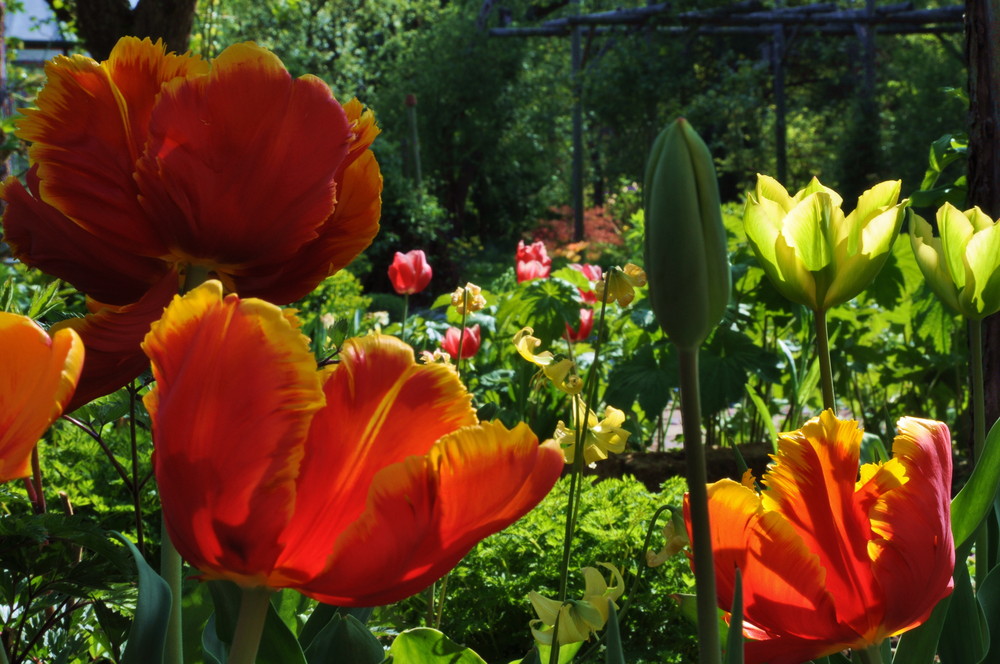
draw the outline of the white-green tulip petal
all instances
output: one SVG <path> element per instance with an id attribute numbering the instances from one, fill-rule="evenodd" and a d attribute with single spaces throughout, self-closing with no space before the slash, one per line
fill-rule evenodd
<path id="1" fill-rule="evenodd" d="M 941 238 L 934 236 L 932 228 L 928 222 L 918 215 L 912 214 L 910 222 L 910 235 L 911 245 L 917 264 L 930 288 L 942 301 L 946 306 L 959 313 L 963 313 L 963 308 L 959 302 L 959 293 L 946 264 Z"/>
<path id="2" fill-rule="evenodd" d="M 781 209 L 786 212 L 792 209 L 798 201 L 792 198 L 784 187 L 776 179 L 758 173 L 755 191 L 757 202 L 764 200 L 772 201 L 780 206 Z"/>
<path id="3" fill-rule="evenodd" d="M 964 256 L 966 247 L 974 232 L 974 228 L 968 217 L 949 203 L 945 203 L 938 211 L 937 218 L 944 260 L 951 278 L 958 289 L 962 289 L 966 284 L 966 272 Z"/>
<path id="4" fill-rule="evenodd" d="M 785 216 L 782 231 L 782 236 L 789 247 L 793 248 L 797 257 L 809 271 L 815 272 L 821 270 L 831 262 L 833 255 L 828 239 L 832 213 L 830 196 L 825 192 L 817 192 L 805 198 Z"/>
<path id="5" fill-rule="evenodd" d="M 991 314 L 1000 306 L 1000 293 L 998 293 L 998 285 L 1000 274 L 1000 225 L 992 224 L 988 227 L 976 232 L 970 239 L 965 252 L 967 273 L 966 289 L 972 291 L 969 297 L 976 312 L 984 316 Z"/>

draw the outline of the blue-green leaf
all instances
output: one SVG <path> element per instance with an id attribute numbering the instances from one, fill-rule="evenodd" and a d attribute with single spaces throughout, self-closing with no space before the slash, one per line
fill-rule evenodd
<path id="1" fill-rule="evenodd" d="M 404 631 L 398 635 L 390 648 L 390 653 L 395 664 L 486 664 L 480 656 L 470 649 L 457 645 L 438 630 L 422 627 Z"/>
<path id="2" fill-rule="evenodd" d="M 138 597 L 135 615 L 122 658 L 122 664 L 160 664 L 162 660 L 171 606 L 171 592 L 166 582 L 147 564 L 142 555 L 130 541 L 119 533 L 113 532 L 112 536 L 124 543 L 134 558 L 138 571 Z"/>

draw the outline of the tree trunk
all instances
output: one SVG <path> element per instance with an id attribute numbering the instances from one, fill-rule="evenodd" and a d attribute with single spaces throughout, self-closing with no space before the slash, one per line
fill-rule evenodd
<path id="1" fill-rule="evenodd" d="M 966 46 L 970 108 L 969 113 L 968 203 L 979 207 L 992 218 L 996 219 L 1000 214 L 1000 130 L 1000 0 L 967 0 L 965 4 Z M 1000 417 L 1000 314 L 995 314 L 985 319 L 983 328 L 986 423 L 988 427 Z"/>
<path id="2" fill-rule="evenodd" d="M 47 0 L 60 21 L 75 23 L 77 33 L 85 49 L 97 60 L 106 60 L 113 47 L 121 37 L 129 35 L 163 40 L 170 51 L 187 52 L 193 24 L 197 0 L 140 0 L 133 10 L 128 0 L 76 0 L 75 6 L 53 0 Z"/>

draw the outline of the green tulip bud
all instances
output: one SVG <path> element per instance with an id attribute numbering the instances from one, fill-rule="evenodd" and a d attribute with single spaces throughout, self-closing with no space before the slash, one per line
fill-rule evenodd
<path id="1" fill-rule="evenodd" d="M 759 174 L 756 189 L 749 193 L 744 213 L 744 222 L 748 240 L 767 275 L 784 296 L 815 311 L 823 311 L 852 299 L 869 286 L 886 261 L 902 223 L 906 201 L 898 202 L 901 181 L 888 181 L 876 185 L 861 195 L 855 210 L 845 217 L 841 209 L 842 198 L 815 178 L 793 197 L 773 178 Z"/>
<path id="2" fill-rule="evenodd" d="M 670 124 L 656 139 L 647 162 L 644 185 L 645 231 L 645 266 L 649 287 L 649 298 L 658 321 L 673 343 L 682 348 L 698 348 L 722 317 L 730 297 L 731 279 L 726 236 L 722 221 L 717 179 L 711 155 L 704 142 L 687 121 L 682 118 Z"/>
<path id="3" fill-rule="evenodd" d="M 914 214 L 910 226 L 910 240 L 918 264 L 932 290 L 950 308 L 971 320 L 980 320 L 1000 310 L 1000 220 L 995 222 L 977 207 L 963 213 L 947 202 L 938 211 L 936 216 L 940 237 L 934 237 L 931 225 L 919 216 Z"/>

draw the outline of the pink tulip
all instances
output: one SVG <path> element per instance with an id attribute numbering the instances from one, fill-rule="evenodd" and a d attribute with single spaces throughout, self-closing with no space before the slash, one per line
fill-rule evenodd
<path id="1" fill-rule="evenodd" d="M 441 349 L 446 352 L 454 359 L 467 359 L 473 357 L 479 350 L 481 343 L 481 336 L 480 327 L 478 324 L 464 329 L 464 335 L 459 328 L 452 327 L 447 330 L 441 345 Z M 459 350 L 461 340 L 461 358 L 459 358 Z"/>
<path id="2" fill-rule="evenodd" d="M 551 268 L 551 260 L 547 254 L 544 243 L 539 241 L 525 247 L 524 241 L 519 241 L 516 256 L 516 271 L 518 284 L 525 281 L 549 277 Z"/>
<path id="3" fill-rule="evenodd" d="M 396 251 L 393 261 L 388 270 L 389 277 L 396 292 L 400 294 L 412 294 L 420 292 L 426 288 L 432 277 L 432 269 L 427 262 L 425 254 L 422 250 L 413 250 L 404 254 Z"/>

